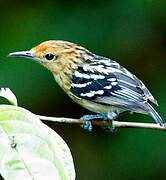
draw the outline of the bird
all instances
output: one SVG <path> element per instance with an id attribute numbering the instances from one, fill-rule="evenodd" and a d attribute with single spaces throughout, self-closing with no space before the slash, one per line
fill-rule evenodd
<path id="1" fill-rule="evenodd" d="M 85 115 L 80 118 L 84 121 L 83 128 L 92 131 L 92 120 L 99 120 L 112 121 L 117 118 L 121 114 L 131 112 L 143 114 L 151 116 L 155 121 L 155 122 L 161 126 L 164 126 L 163 120 L 153 107 L 152 105 L 159 105 L 155 99 L 147 88 L 141 80 L 140 80 L 133 74 L 117 62 L 109 58 L 98 55 L 93 53 L 87 49 L 81 46 L 71 42 L 60 40 L 49 40 L 41 43 L 31 49 L 27 51 L 20 51 L 9 53 L 9 57 L 21 57 L 30 58 L 36 61 L 48 69 L 53 75 L 56 81 L 59 85 L 72 100 L 95 114 Z"/>

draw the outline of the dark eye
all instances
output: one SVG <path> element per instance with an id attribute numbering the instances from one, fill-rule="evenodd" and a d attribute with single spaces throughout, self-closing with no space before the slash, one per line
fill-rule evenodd
<path id="1" fill-rule="evenodd" d="M 50 53 L 48 54 L 46 54 L 45 57 L 48 61 L 49 59 L 49 61 L 54 59 L 55 57 L 56 56 Z"/>

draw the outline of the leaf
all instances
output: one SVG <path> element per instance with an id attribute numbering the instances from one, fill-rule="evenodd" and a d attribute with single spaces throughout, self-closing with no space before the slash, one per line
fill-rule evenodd
<path id="1" fill-rule="evenodd" d="M 8 105 L 0 105 L 0 172 L 2 176 L 5 180 L 18 180 L 22 179 L 31 180 L 75 180 L 75 173 L 73 161 L 71 153 L 67 145 L 61 137 L 54 131 L 39 120 L 37 115 L 35 115 L 27 110 L 19 107 Z"/>
<path id="2" fill-rule="evenodd" d="M 12 104 L 16 106 L 17 106 L 17 99 L 13 92 L 8 88 L 0 88 L 0 97 L 4 97 L 6 99 Z"/>

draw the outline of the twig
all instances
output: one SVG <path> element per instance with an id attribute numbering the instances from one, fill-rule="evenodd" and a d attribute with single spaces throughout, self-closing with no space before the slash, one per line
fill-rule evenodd
<path id="1" fill-rule="evenodd" d="M 152 129 L 166 131 L 166 126 L 161 126 L 157 124 L 153 123 L 146 123 L 130 122 L 125 122 L 117 121 L 113 120 L 112 122 L 112 126 L 116 128 L 120 127 L 127 128 L 141 128 Z M 83 120 L 79 119 L 67 118 L 61 117 L 63 118 L 59 117 L 50 117 L 38 115 L 39 119 L 43 121 L 49 121 L 57 123 L 61 123 L 76 124 L 81 124 L 79 125 L 83 124 Z M 92 123 L 93 125 L 98 126 L 105 126 L 109 125 L 107 121 L 103 121 L 93 120 Z"/>

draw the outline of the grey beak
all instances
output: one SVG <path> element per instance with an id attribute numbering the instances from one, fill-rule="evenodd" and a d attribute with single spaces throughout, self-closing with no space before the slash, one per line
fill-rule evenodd
<path id="1" fill-rule="evenodd" d="M 30 58 L 34 58 L 34 56 L 32 52 L 33 51 L 21 51 L 17 52 L 13 52 L 8 54 L 9 57 L 23 57 Z"/>

